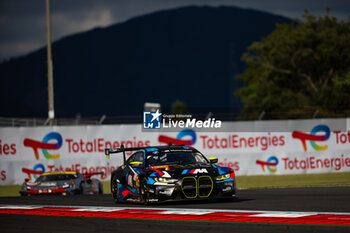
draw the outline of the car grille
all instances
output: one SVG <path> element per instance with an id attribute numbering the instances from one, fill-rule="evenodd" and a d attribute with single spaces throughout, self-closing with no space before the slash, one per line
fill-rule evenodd
<path id="1" fill-rule="evenodd" d="M 184 177 L 182 181 L 182 186 L 181 184 L 183 195 L 187 198 L 194 198 L 198 197 L 200 198 L 209 197 L 213 189 L 213 184 L 212 180 L 210 176 L 201 176 L 197 179 L 194 177 Z"/>
<path id="2" fill-rule="evenodd" d="M 197 195 L 196 179 L 193 177 L 184 177 L 182 183 L 182 190 L 186 198 L 195 198 Z"/>
<path id="3" fill-rule="evenodd" d="M 213 183 L 211 177 L 208 176 L 198 177 L 198 196 L 201 197 L 207 197 L 211 194 L 213 187 Z"/>

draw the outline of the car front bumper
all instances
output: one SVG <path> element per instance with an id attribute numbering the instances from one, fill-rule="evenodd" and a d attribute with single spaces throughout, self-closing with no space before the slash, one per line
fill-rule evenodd
<path id="1" fill-rule="evenodd" d="M 148 191 L 149 195 L 148 202 L 152 203 L 153 202 L 173 201 L 180 200 L 202 200 L 209 199 L 232 198 L 236 198 L 236 185 L 235 180 L 231 181 L 227 181 L 216 183 L 213 182 L 211 187 L 206 187 L 206 189 L 200 188 L 198 184 L 196 186 L 192 185 L 192 187 L 187 187 L 183 185 L 182 181 L 174 184 L 165 184 L 163 185 L 159 184 L 153 185 L 149 185 Z"/>

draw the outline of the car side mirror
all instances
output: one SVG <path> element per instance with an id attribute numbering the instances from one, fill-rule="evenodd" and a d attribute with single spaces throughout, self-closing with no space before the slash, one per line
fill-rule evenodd
<path id="1" fill-rule="evenodd" d="M 218 162 L 218 158 L 216 157 L 210 157 L 209 159 L 210 163 L 214 164 Z"/>
<path id="2" fill-rule="evenodd" d="M 133 161 L 135 162 L 131 162 L 129 163 L 132 168 L 143 168 L 143 162 L 137 161 Z"/>

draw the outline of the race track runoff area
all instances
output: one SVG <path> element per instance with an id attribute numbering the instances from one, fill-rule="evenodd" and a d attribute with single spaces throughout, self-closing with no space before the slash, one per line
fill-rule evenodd
<path id="1" fill-rule="evenodd" d="M 288 212 L 266 211 L 229 210 L 216 210 L 194 209 L 185 209 L 145 208 L 136 208 L 128 207 L 124 208 L 116 207 L 99 207 L 79 206 L 75 207 L 67 206 L 57 206 L 13 205 L 2 205 L 0 208 L 0 214 L 40 215 L 47 216 L 87 217 L 100 218 L 133 219 L 153 220 L 176 221 L 218 222 L 240 223 L 259 224 L 281 224 L 285 225 L 289 224 L 306 225 L 316 225 L 339 226 L 350 227 L 350 213 L 312 212 Z"/>
<path id="2" fill-rule="evenodd" d="M 49 195 L 24 197 L 0 197 L 0 226 L 1 232 L 64 232 L 134 232 L 171 233 L 186 232 L 190 233 L 197 232 L 252 232 L 267 233 L 282 232 L 286 233 L 321 232 L 350 232 L 350 186 L 337 187 L 299 188 L 270 189 L 238 190 L 239 199 L 232 201 L 219 201 L 215 200 L 201 201 L 171 202 L 147 206 L 140 204 L 115 204 L 110 194 L 91 196 L 74 195 L 70 196 L 53 196 Z"/>

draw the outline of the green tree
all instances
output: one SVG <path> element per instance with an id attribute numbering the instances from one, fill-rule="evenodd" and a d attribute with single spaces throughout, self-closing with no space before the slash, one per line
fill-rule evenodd
<path id="1" fill-rule="evenodd" d="M 277 24 L 275 29 L 270 35 L 258 42 L 251 44 L 246 53 L 242 55 L 242 60 L 248 64 L 247 68 L 243 73 L 236 76 L 244 85 L 236 91 L 236 95 L 241 99 L 244 107 L 242 112 L 256 117 L 260 112 L 265 111 L 268 117 L 288 118 L 292 116 L 305 117 L 305 112 L 319 110 L 322 116 L 331 116 L 339 112 L 343 113 L 350 110 L 350 22 L 339 21 L 334 17 L 330 17 L 328 8 L 326 15 L 317 18 L 306 11 L 303 16 L 304 20 L 299 20 L 295 23 L 289 24 Z"/>

